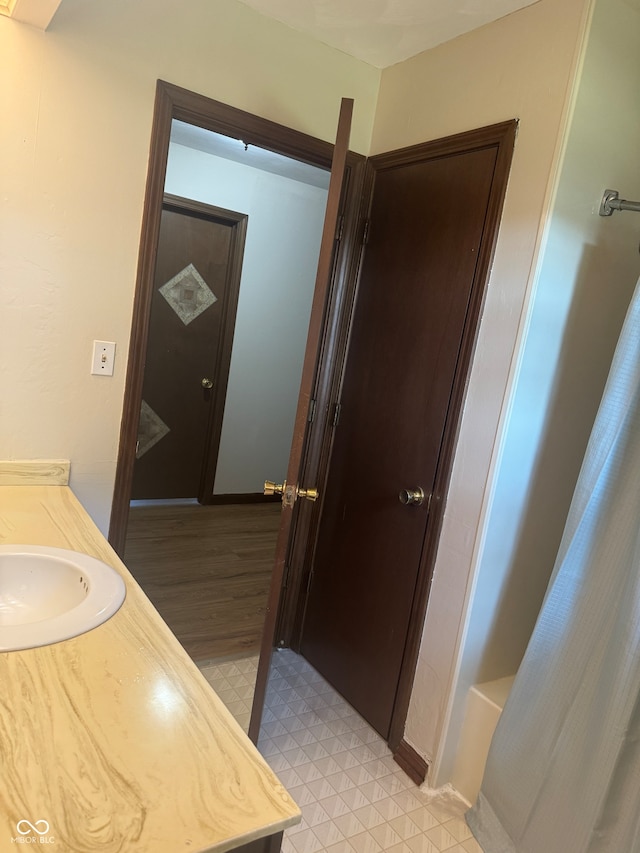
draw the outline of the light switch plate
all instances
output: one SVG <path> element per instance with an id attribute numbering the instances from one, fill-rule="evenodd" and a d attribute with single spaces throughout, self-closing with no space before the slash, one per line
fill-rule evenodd
<path id="1" fill-rule="evenodd" d="M 115 342 L 101 341 L 93 341 L 93 354 L 92 359 L 91 374 L 96 375 L 112 376 L 114 371 L 115 349 L 116 345 Z"/>

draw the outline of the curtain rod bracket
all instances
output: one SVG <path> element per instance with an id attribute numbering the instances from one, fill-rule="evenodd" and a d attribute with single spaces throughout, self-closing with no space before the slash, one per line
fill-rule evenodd
<path id="1" fill-rule="evenodd" d="M 619 198 L 619 192 L 615 190 L 605 189 L 600 205 L 599 212 L 599 216 L 611 216 L 615 210 L 625 210 L 629 211 L 640 212 L 640 202 L 629 201 Z"/>

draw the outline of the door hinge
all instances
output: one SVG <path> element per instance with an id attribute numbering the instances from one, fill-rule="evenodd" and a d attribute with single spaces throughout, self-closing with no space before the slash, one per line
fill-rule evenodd
<path id="1" fill-rule="evenodd" d="M 363 234 L 362 239 L 362 244 L 365 245 L 369 242 L 370 224 L 370 219 L 366 219 L 364 222 Z"/>
<path id="2" fill-rule="evenodd" d="M 316 407 L 316 403 L 317 403 L 316 399 L 311 399 L 309 404 L 308 417 L 307 419 L 308 423 L 313 423 L 315 417 Z"/>
<path id="3" fill-rule="evenodd" d="M 338 425 L 340 417 L 341 409 L 341 404 L 342 403 L 338 402 L 335 404 L 332 425 L 334 428 Z"/>
<path id="4" fill-rule="evenodd" d="M 341 241 L 343 236 L 344 226 L 344 222 L 345 218 L 343 214 L 338 217 L 337 224 L 335 240 L 337 241 Z"/>

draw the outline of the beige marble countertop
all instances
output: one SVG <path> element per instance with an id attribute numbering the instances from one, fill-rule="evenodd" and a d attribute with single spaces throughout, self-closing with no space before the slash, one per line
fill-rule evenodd
<path id="1" fill-rule="evenodd" d="M 69 548 L 95 556 L 116 568 L 126 581 L 127 597 L 121 609 L 104 624 L 79 637 L 43 648 L 0 654 L 0 851 L 18 850 L 16 825 L 20 820 L 48 822 L 51 853 L 169 853 L 228 850 L 299 822 L 298 808 L 192 662 L 66 485 L 0 485 L 0 544 L 35 544 Z"/>

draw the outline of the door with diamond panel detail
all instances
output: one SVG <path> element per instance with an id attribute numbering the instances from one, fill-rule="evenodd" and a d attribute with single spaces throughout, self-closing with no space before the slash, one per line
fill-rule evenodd
<path id="1" fill-rule="evenodd" d="M 247 216 L 165 194 L 161 218 L 160 230 L 132 491 L 132 499 L 161 499 L 194 498 L 206 503 L 212 494 L 224 408 L 238 298 Z"/>

